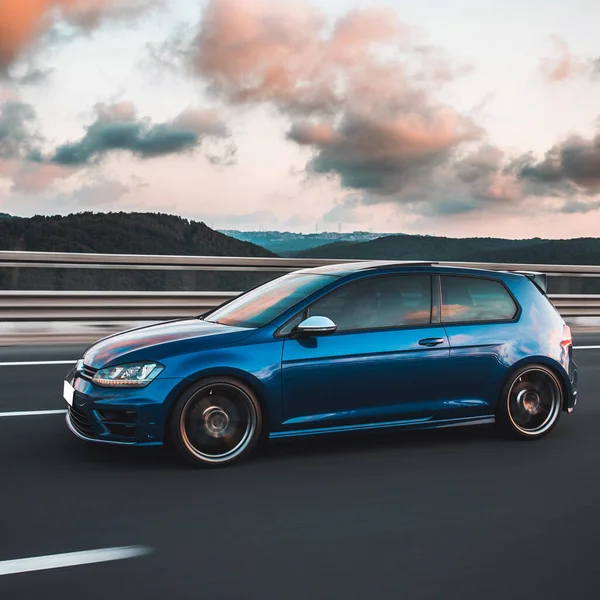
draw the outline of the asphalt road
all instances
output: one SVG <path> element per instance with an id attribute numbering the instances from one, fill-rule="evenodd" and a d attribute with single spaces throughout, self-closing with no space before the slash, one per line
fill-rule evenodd
<path id="1" fill-rule="evenodd" d="M 0 599 L 13 600 L 34 598 L 81 599 L 323 599 L 552 599 L 600 597 L 598 542 L 600 538 L 600 349 L 578 349 L 575 356 L 580 368 L 580 400 L 575 414 L 565 415 L 550 437 L 535 443 L 502 441 L 490 427 L 468 427 L 427 432 L 363 434 L 271 444 L 237 467 L 213 471 L 196 471 L 156 449 L 114 448 L 80 442 L 67 431 L 63 415 L 0 417 L 0 574 L 5 560 L 141 544 L 153 550 L 146 556 L 97 564 L 0 576 Z M 0 412 L 62 409 L 62 379 L 69 365 L 0 366 Z M 82 347 L 0 348 L 0 363 L 76 359 Z M 576 336 L 576 345 L 600 345 L 599 335 Z"/>

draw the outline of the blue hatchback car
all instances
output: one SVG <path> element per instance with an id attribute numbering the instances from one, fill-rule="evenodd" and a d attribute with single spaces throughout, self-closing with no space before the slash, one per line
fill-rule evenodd
<path id="1" fill-rule="evenodd" d="M 252 290 L 202 316 L 133 329 L 101 340 L 90 347 L 64 381 L 64 397 L 68 404 L 67 423 L 73 434 L 87 441 L 135 445 L 169 444 L 197 466 L 226 466 L 249 454 L 261 437 L 275 438 L 390 428 L 432 428 L 496 422 L 502 430 L 520 439 L 539 439 L 553 429 L 563 412 L 573 412 L 577 399 L 577 368 L 573 359 L 571 331 L 547 297 L 544 276 L 443 266 L 434 263 L 380 262 L 345 263 L 293 272 Z"/>

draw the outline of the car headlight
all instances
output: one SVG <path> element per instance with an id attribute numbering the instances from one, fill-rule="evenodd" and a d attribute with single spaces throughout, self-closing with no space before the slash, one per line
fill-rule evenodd
<path id="1" fill-rule="evenodd" d="M 155 362 L 140 362 L 104 368 L 97 371 L 93 378 L 93 382 L 99 386 L 116 387 L 142 387 L 147 385 L 153 380 L 164 370 L 164 366 Z"/>

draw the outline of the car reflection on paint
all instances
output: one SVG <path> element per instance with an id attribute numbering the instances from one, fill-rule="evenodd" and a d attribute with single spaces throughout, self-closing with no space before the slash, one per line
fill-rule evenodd
<path id="1" fill-rule="evenodd" d="M 200 317 L 141 327 L 102 339 L 89 348 L 64 382 L 64 396 L 68 404 L 67 423 L 73 434 L 87 441 L 129 445 L 171 445 L 185 458 L 199 466 L 226 466 L 247 456 L 262 437 L 271 439 L 361 430 L 399 428 L 431 428 L 495 422 L 500 430 L 520 439 L 539 439 L 552 431 L 563 413 L 573 412 L 577 399 L 577 369 L 572 354 L 571 332 L 545 294 L 545 276 L 440 266 L 435 263 L 379 262 L 342 264 L 296 271 L 258 287 Z"/>

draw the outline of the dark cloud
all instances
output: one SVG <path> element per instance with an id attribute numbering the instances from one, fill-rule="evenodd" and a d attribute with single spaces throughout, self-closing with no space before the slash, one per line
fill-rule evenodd
<path id="1" fill-rule="evenodd" d="M 137 119 L 132 105 L 124 103 L 112 106 L 101 105 L 96 108 L 97 118 L 87 129 L 85 134 L 79 141 L 68 143 L 58 147 L 50 158 L 51 163 L 67 166 L 81 166 L 100 161 L 109 151 L 128 151 L 141 158 L 150 158 L 192 150 L 200 146 L 205 137 L 226 137 L 229 133 L 214 111 L 187 110 L 170 122 L 155 124 Z"/>
<path id="2" fill-rule="evenodd" d="M 512 168 L 516 170 L 520 179 L 531 184 L 531 192 L 540 195 L 549 194 L 572 195 L 577 193 L 594 194 L 600 193 L 600 134 L 588 140 L 578 136 L 573 136 L 549 150 L 542 161 L 536 162 L 532 155 L 526 155 L 517 160 Z"/>
<path id="3" fill-rule="evenodd" d="M 334 174 L 339 176 L 342 186 L 349 189 L 369 191 L 384 196 L 401 193 L 410 183 L 427 178 L 431 171 L 450 160 L 459 143 L 475 140 L 480 134 L 479 129 L 466 119 L 459 118 L 453 111 L 442 108 L 436 109 L 422 106 L 386 117 L 385 113 L 346 113 L 337 127 L 329 124 L 316 125 L 308 123 L 294 124 L 287 137 L 302 145 L 311 145 L 317 152 L 309 164 L 308 171 L 318 174 Z"/>
<path id="4" fill-rule="evenodd" d="M 95 107 L 96 118 L 79 141 L 65 144 L 49 153 L 43 151 L 46 141 L 39 133 L 36 126 L 36 113 L 32 106 L 21 101 L 17 97 L 7 96 L 0 100 L 0 177 L 12 179 L 13 189 L 31 192 L 43 190 L 57 179 L 67 177 L 84 167 L 97 164 L 110 152 L 127 151 L 141 158 L 149 158 L 195 150 L 208 144 L 205 153 L 211 164 L 231 165 L 235 157 L 235 147 L 228 139 L 229 134 L 216 111 L 187 109 L 174 119 L 164 123 L 152 124 L 149 120 L 139 119 L 133 105 L 125 102 L 111 105 L 100 104 Z M 216 142 L 226 140 L 224 148 Z M 211 141 L 215 143 L 215 149 L 209 145 Z"/>

